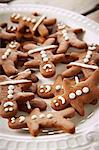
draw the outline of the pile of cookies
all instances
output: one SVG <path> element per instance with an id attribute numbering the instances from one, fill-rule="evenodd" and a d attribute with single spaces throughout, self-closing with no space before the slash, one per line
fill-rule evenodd
<path id="1" fill-rule="evenodd" d="M 30 133 L 34 136 L 37 136 L 42 130 L 47 128 L 49 129 L 53 128 L 59 130 L 63 130 L 64 132 L 73 133 L 75 132 L 75 124 L 69 119 L 75 116 L 75 112 L 84 117 L 85 112 L 84 107 L 85 104 L 96 104 L 99 97 L 99 45 L 93 43 L 89 45 L 78 37 L 84 33 L 83 29 L 79 28 L 75 29 L 65 24 L 58 22 L 56 18 L 49 18 L 37 12 L 33 12 L 32 14 L 25 16 L 19 13 L 15 13 L 10 16 L 10 23 L 4 23 L 0 24 L 0 40 L 1 44 L 0 51 L 0 73 L 1 71 L 0 80 L 0 116 L 4 118 L 8 119 L 8 126 L 13 129 L 21 129 L 28 128 Z M 47 84 L 40 84 L 39 81 L 41 80 L 36 74 L 37 71 L 45 78 L 56 77 L 53 84 L 45 83 Z M 57 67 L 60 63 L 65 65 L 64 72 L 62 72 L 55 77 Z M 50 107 L 53 109 L 50 111 L 47 110 L 47 100 L 50 99 Z"/>

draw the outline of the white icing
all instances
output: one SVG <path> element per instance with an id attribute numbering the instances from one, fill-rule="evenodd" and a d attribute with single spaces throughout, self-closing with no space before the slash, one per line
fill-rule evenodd
<path id="1" fill-rule="evenodd" d="M 31 82 L 31 80 L 22 79 L 24 80 L 10 80 L 2 82 L 0 82 L 0 85 L 7 85 L 12 84 L 12 85 L 16 84 L 27 83 Z"/>
<path id="2" fill-rule="evenodd" d="M 87 55 L 90 55 L 88 56 L 92 55 L 92 51 L 89 50 L 87 53 Z"/>
<path id="3" fill-rule="evenodd" d="M 41 85 L 40 88 L 44 88 L 44 85 Z"/>
<path id="4" fill-rule="evenodd" d="M 13 102 L 7 101 L 9 102 L 4 103 L 4 105 L 2 106 L 6 107 L 10 106 L 14 106 Z"/>
<path id="5" fill-rule="evenodd" d="M 3 60 L 7 59 L 7 56 L 6 55 L 2 55 L 1 59 L 2 57 L 2 61 Z"/>
<path id="6" fill-rule="evenodd" d="M 26 20 L 28 21 L 26 22 L 28 22 L 32 21 L 31 20 L 30 16 L 29 18 L 28 16 Z"/>
<path id="7" fill-rule="evenodd" d="M 15 123 L 15 117 L 13 117 L 12 116 L 11 121 L 12 124 Z"/>
<path id="8" fill-rule="evenodd" d="M 13 97 L 12 93 L 11 95 L 10 93 L 7 97 L 8 99 L 12 99 Z"/>
<path id="9" fill-rule="evenodd" d="M 37 115 L 32 115 L 31 119 L 33 120 L 37 119 Z"/>
<path id="10" fill-rule="evenodd" d="M 89 59 L 88 58 L 84 58 L 84 63 L 88 63 L 89 61 Z"/>
<path id="11" fill-rule="evenodd" d="M 56 104 L 55 102 L 55 106 L 59 106 L 59 105 L 58 101 Z"/>
<path id="12" fill-rule="evenodd" d="M 61 89 L 61 85 L 58 85 L 54 88 L 58 91 Z"/>
<path id="13" fill-rule="evenodd" d="M 77 97 L 78 96 L 82 95 L 82 91 L 81 90 L 77 90 L 76 93 Z"/>
<path id="14" fill-rule="evenodd" d="M 65 27 L 65 25 L 59 25 L 58 28 L 60 30 L 64 29 Z"/>
<path id="15" fill-rule="evenodd" d="M 28 109 L 31 109 L 31 106 L 29 101 L 27 101 L 26 104 Z"/>
<path id="16" fill-rule="evenodd" d="M 53 100 L 53 103 L 56 103 L 57 101 L 58 100 Z"/>
<path id="17" fill-rule="evenodd" d="M 47 114 L 47 118 L 49 119 L 53 118 L 53 114 L 49 114 L 51 113 Z"/>
<path id="18" fill-rule="evenodd" d="M 10 16 L 13 18 L 18 14 L 14 13 Z"/>
<path id="19" fill-rule="evenodd" d="M 76 62 L 71 62 L 70 65 L 73 65 L 82 67 L 90 69 L 94 69 L 94 70 L 98 69 L 98 66 L 85 64 Z"/>
<path id="20" fill-rule="evenodd" d="M 45 118 L 45 114 L 40 114 L 39 117 L 40 119 Z"/>
<path id="21" fill-rule="evenodd" d="M 51 86 L 49 85 L 45 85 L 46 88 L 45 93 L 47 93 L 51 91 Z"/>
<path id="22" fill-rule="evenodd" d="M 14 87 L 13 85 L 9 85 L 8 87 L 9 91 L 11 88 L 13 91 Z"/>
<path id="23" fill-rule="evenodd" d="M 35 23 L 36 21 L 36 19 L 34 18 L 30 20 L 32 21 L 30 22 Z"/>
<path id="24" fill-rule="evenodd" d="M 14 109 L 13 108 L 13 107 L 10 107 L 8 108 L 11 113 Z"/>
<path id="25" fill-rule="evenodd" d="M 8 93 L 9 95 L 14 93 L 15 92 L 11 89 L 7 91 L 9 92 Z"/>
<path id="26" fill-rule="evenodd" d="M 42 16 L 36 23 L 33 28 L 33 30 L 32 28 L 33 32 L 36 30 L 41 23 L 45 18 L 45 16 Z"/>
<path id="27" fill-rule="evenodd" d="M 90 91 L 88 87 L 83 87 L 82 91 L 84 92 L 82 93 L 86 93 L 85 94 L 89 92 Z"/>
<path id="28" fill-rule="evenodd" d="M 41 51 L 40 52 L 41 55 L 47 53 L 43 50 Z"/>
<path id="29" fill-rule="evenodd" d="M 91 51 L 94 51 L 96 48 L 95 44 L 94 46 L 90 46 L 87 48 Z"/>
<path id="30" fill-rule="evenodd" d="M 78 76 L 75 76 L 75 83 L 78 84 L 80 82 Z"/>
<path id="31" fill-rule="evenodd" d="M 65 98 L 61 96 L 58 96 L 58 99 L 61 100 L 62 104 L 65 104 Z"/>
<path id="32" fill-rule="evenodd" d="M 16 48 L 16 45 L 14 44 L 9 44 L 9 47 L 12 48 Z"/>
<path id="33" fill-rule="evenodd" d="M 21 123 L 25 121 L 25 117 L 24 116 L 20 116 L 19 119 L 19 123 Z"/>
<path id="34" fill-rule="evenodd" d="M 17 14 L 15 17 L 16 20 L 20 18 L 20 14 Z"/>
<path id="35" fill-rule="evenodd" d="M 43 58 L 47 57 L 47 54 L 42 54 L 41 57 Z"/>
<path id="36" fill-rule="evenodd" d="M 28 52 L 29 55 L 34 53 L 39 52 L 50 49 L 56 48 L 58 46 L 56 45 L 50 45 L 46 46 L 40 46 L 42 47 L 37 46 L 37 48 L 30 50 Z"/>
<path id="37" fill-rule="evenodd" d="M 76 96 L 75 93 L 70 93 L 69 96 L 70 99 L 75 99 Z"/>
<path id="38" fill-rule="evenodd" d="M 28 19 L 26 18 L 28 17 L 24 16 L 22 17 L 23 21 L 26 21 Z"/>
<path id="39" fill-rule="evenodd" d="M 46 57 L 44 58 L 43 59 L 44 62 L 48 62 L 48 57 Z"/>
<path id="40" fill-rule="evenodd" d="M 5 108 L 4 111 L 7 112 L 9 111 L 9 108 Z"/>
<path id="41" fill-rule="evenodd" d="M 44 89 L 40 89 L 40 93 L 44 93 Z"/>
<path id="42" fill-rule="evenodd" d="M 45 64 L 43 67 L 44 71 L 45 70 L 48 68 L 52 68 L 52 65 L 50 64 Z"/>

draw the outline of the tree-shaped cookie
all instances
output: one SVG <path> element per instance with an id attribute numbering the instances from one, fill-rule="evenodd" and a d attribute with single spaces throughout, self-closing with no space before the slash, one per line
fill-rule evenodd
<path id="1" fill-rule="evenodd" d="M 84 32 L 82 31 L 84 30 L 77 28 L 79 29 L 72 29 L 72 28 L 65 25 L 63 25 L 60 24 L 59 23 L 58 28 L 57 32 L 49 36 L 52 37 L 56 37 L 59 44 L 59 46 L 57 50 L 57 53 L 63 53 L 67 52 L 68 48 L 71 46 L 77 48 L 82 49 L 87 47 L 87 45 L 83 40 L 82 42 L 79 38 L 78 40 L 77 34 L 80 33 Z"/>
<path id="2" fill-rule="evenodd" d="M 69 64 L 67 66 L 68 69 L 62 73 L 62 76 L 65 77 L 70 77 L 76 75 L 80 73 L 83 73 L 86 78 L 88 78 L 92 73 L 95 69 L 98 69 L 99 61 L 99 52 L 98 54 L 99 50 L 99 46 L 97 45 L 93 45 L 89 46 L 87 51 L 83 52 L 73 52 L 70 54 L 70 58 L 71 57 L 76 59 L 76 61 L 72 62 Z"/>
<path id="3" fill-rule="evenodd" d="M 83 116 L 85 113 L 84 109 L 84 105 L 87 104 L 91 103 L 95 100 L 98 100 L 99 98 L 99 85 L 98 87 L 99 83 L 99 69 L 95 70 L 97 71 L 94 71 L 90 77 L 84 81 L 80 82 L 77 84 L 73 86 L 66 78 L 63 80 L 63 84 L 64 90 L 65 91 L 63 95 L 60 96 L 64 99 L 65 103 L 69 102 L 74 109 L 75 107 L 75 109 L 79 114 Z M 55 101 L 55 99 L 58 103 L 59 97 L 57 96 L 51 101 Z M 66 108 L 65 106 L 64 108 Z"/>
<path id="4" fill-rule="evenodd" d="M 55 39 L 54 38 L 50 38 L 48 39 L 44 42 L 43 46 L 39 47 L 35 46 L 35 48 L 32 48 L 34 49 L 28 51 L 29 56 L 32 56 L 33 58 L 33 59 L 29 61 L 24 64 L 26 67 L 27 68 L 38 68 L 40 69 L 40 73 L 45 77 L 49 78 L 55 75 L 56 70 L 55 65 L 59 63 L 65 62 L 66 61 L 65 56 L 64 54 L 54 54 L 53 55 L 52 50 L 57 48 L 57 46 L 56 45 L 52 45 L 55 41 Z"/>
<path id="5" fill-rule="evenodd" d="M 15 63 L 17 62 L 18 58 L 25 58 L 29 56 L 27 54 L 20 51 L 18 51 L 18 50 L 20 46 L 21 45 L 17 42 L 13 42 L 13 41 L 7 45 L 6 48 L 0 48 L 0 67 L 1 65 L 5 73 L 9 76 L 17 73 L 18 71 L 15 67 Z"/>
<path id="6" fill-rule="evenodd" d="M 2 75 L 0 77 L 0 94 L 1 92 L 0 99 L 0 113 L 2 117 L 7 118 L 8 118 L 16 114 L 18 110 L 18 107 L 17 102 L 24 102 L 32 100 L 34 97 L 34 93 L 30 92 L 25 92 L 25 90 L 29 88 L 32 84 L 31 80 L 24 79 L 20 79 L 12 80 L 7 77 L 8 76 Z"/>
<path id="7" fill-rule="evenodd" d="M 74 123 L 73 123 L 68 119 L 66 118 L 70 118 L 74 117 L 75 113 L 74 109 L 72 108 L 68 108 L 64 110 L 57 112 L 51 112 L 53 111 L 47 112 L 43 112 L 43 113 L 37 108 L 35 108 L 30 114 L 30 115 L 26 117 L 22 116 L 17 117 L 19 118 L 13 117 L 11 118 L 8 123 L 9 127 L 13 129 L 17 129 L 24 128 L 28 127 L 29 128 L 29 132 L 33 135 L 31 136 L 37 136 L 39 134 L 42 129 L 47 128 L 54 128 L 59 129 L 65 131 L 63 132 L 74 133 L 75 131 L 75 127 Z"/>

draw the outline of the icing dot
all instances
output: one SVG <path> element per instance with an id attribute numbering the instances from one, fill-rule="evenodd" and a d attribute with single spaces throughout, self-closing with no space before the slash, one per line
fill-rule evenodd
<path id="1" fill-rule="evenodd" d="M 4 111 L 7 112 L 10 110 L 7 108 L 5 108 Z"/>
<path id="2" fill-rule="evenodd" d="M 61 86 L 59 85 L 58 84 L 55 88 L 57 91 L 61 89 Z"/>
<path id="3" fill-rule="evenodd" d="M 42 89 L 41 88 L 40 93 L 43 93 L 44 91 L 44 89 Z"/>
<path id="4" fill-rule="evenodd" d="M 29 17 L 26 19 L 29 23 L 31 20 L 31 18 Z"/>
<path id="5" fill-rule="evenodd" d="M 89 92 L 89 88 L 88 87 L 84 87 L 82 90 L 84 94 L 85 92 L 85 94 Z"/>
<path id="6" fill-rule="evenodd" d="M 10 107 L 9 110 L 10 112 L 13 111 L 13 107 Z"/>
<path id="7" fill-rule="evenodd" d="M 48 61 L 48 57 L 46 57 L 42 59 L 44 60 L 42 61 L 47 62 Z"/>
<path id="8" fill-rule="evenodd" d="M 8 88 L 9 89 L 14 89 L 14 86 L 13 85 L 9 85 Z"/>
<path id="9" fill-rule="evenodd" d="M 89 61 L 89 59 L 88 58 L 84 58 L 84 63 L 88 63 Z"/>
<path id="10" fill-rule="evenodd" d="M 22 19 L 24 20 L 22 21 L 26 21 L 27 19 L 28 18 L 24 16 Z"/>
<path id="11" fill-rule="evenodd" d="M 12 124 L 15 123 L 15 118 L 13 117 L 12 116 L 11 121 Z"/>
<path id="12" fill-rule="evenodd" d="M 47 57 L 47 54 L 42 54 L 42 56 L 41 54 L 42 58 Z"/>
<path id="13" fill-rule="evenodd" d="M 62 34 L 66 33 L 66 32 L 65 28 L 63 31 L 62 29 Z"/>
<path id="14" fill-rule="evenodd" d="M 19 123 L 21 123 L 25 121 L 25 117 L 24 116 L 20 116 L 19 119 Z"/>
<path id="15" fill-rule="evenodd" d="M 11 89 L 9 89 L 8 92 L 9 96 L 11 93 L 11 95 L 15 92 Z"/>
<path id="16" fill-rule="evenodd" d="M 82 95 L 82 91 L 81 90 L 77 90 L 76 93 L 77 97 L 78 96 Z"/>
<path id="17" fill-rule="evenodd" d="M 92 51 L 88 51 L 87 54 L 88 55 L 92 55 Z"/>
<path id="18" fill-rule="evenodd" d="M 90 59 L 91 57 L 91 55 L 87 54 L 86 57 L 86 59 Z"/>
<path id="19" fill-rule="evenodd" d="M 45 115 L 44 114 L 40 114 L 39 117 L 40 119 L 45 118 Z"/>
<path id="20" fill-rule="evenodd" d="M 19 19 L 20 18 L 20 14 L 17 14 L 15 17 L 15 19 Z"/>
<path id="21" fill-rule="evenodd" d="M 41 54 L 45 54 L 46 53 L 43 49 L 40 53 Z"/>
<path id="22" fill-rule="evenodd" d="M 56 104 L 55 102 L 55 106 L 59 106 L 59 105 L 58 101 Z"/>
<path id="23" fill-rule="evenodd" d="M 67 36 L 64 37 L 65 40 L 69 40 L 69 37 Z"/>
<path id="24" fill-rule="evenodd" d="M 53 100 L 53 103 L 56 103 L 57 101 L 58 100 Z"/>
<path id="25" fill-rule="evenodd" d="M 11 95 L 10 93 L 7 97 L 8 99 L 12 99 L 13 97 L 12 93 Z"/>
<path id="26" fill-rule="evenodd" d="M 70 99 L 75 99 L 76 96 L 75 93 L 70 93 L 69 96 Z"/>
<path id="27" fill-rule="evenodd" d="M 4 60 L 8 58 L 7 57 L 6 55 L 2 55 L 2 59 Z"/>
<path id="28" fill-rule="evenodd" d="M 33 23 L 37 22 L 35 21 L 37 20 L 33 18 L 31 21 Z"/>
<path id="29" fill-rule="evenodd" d="M 32 115 L 31 119 L 33 120 L 37 119 L 37 116 L 36 115 Z"/>
<path id="30" fill-rule="evenodd" d="M 53 118 L 53 114 L 47 114 L 47 118 L 49 119 Z"/>

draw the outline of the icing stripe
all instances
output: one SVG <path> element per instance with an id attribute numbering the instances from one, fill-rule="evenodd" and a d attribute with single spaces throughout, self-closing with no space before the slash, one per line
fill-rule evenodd
<path id="1" fill-rule="evenodd" d="M 94 69 L 94 70 L 98 69 L 98 66 L 85 64 L 76 62 L 72 62 L 68 65 L 73 65 L 82 67 L 90 69 Z"/>
<path id="2" fill-rule="evenodd" d="M 75 83 L 78 84 L 80 82 L 78 76 L 75 76 Z"/>
<path id="3" fill-rule="evenodd" d="M 22 79 L 24 80 L 12 80 L 1 82 L 0 81 L 0 85 L 7 85 L 11 84 L 11 85 L 24 83 L 30 83 L 31 81 L 32 80 L 28 80 Z"/>
<path id="4" fill-rule="evenodd" d="M 28 54 L 32 54 L 36 52 L 40 52 L 40 51 L 49 49 L 56 48 L 58 46 L 56 45 L 47 45 L 49 46 L 44 46 L 38 47 L 32 50 L 30 50 L 29 49 Z"/>
<path id="5" fill-rule="evenodd" d="M 34 26 L 33 29 L 34 32 L 37 28 L 45 18 L 45 16 L 42 16 Z"/>

